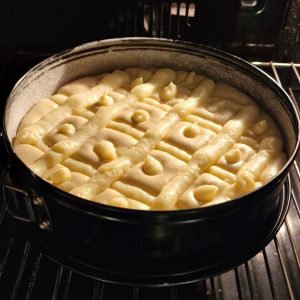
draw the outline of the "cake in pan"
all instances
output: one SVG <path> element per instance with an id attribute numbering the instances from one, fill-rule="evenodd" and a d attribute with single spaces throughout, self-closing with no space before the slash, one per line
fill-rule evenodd
<path id="1" fill-rule="evenodd" d="M 84 77 L 63 86 L 53 95 L 48 98 L 40 100 L 25 116 L 19 126 L 13 147 L 14 151 L 33 172 L 60 189 L 85 199 L 109 205 L 126 208 L 150 210 L 170 210 L 194 208 L 216 204 L 234 199 L 250 192 L 267 182 L 279 172 L 287 160 L 280 131 L 270 116 L 257 105 L 254 100 L 228 84 L 214 81 L 194 72 L 180 71 L 164 68 L 160 69 L 129 68 L 95 76 Z"/>

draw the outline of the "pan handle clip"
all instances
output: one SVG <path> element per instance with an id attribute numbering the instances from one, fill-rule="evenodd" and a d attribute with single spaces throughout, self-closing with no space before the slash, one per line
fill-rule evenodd
<path id="1" fill-rule="evenodd" d="M 8 213 L 15 219 L 27 222 L 35 222 L 36 218 L 32 206 L 29 194 L 25 191 L 19 188 L 12 186 L 8 185 L 4 185 L 3 188 L 3 193 L 4 199 Z"/>
<path id="2" fill-rule="evenodd" d="M 49 213 L 43 198 L 34 194 L 32 196 L 24 190 L 10 185 L 3 185 L 3 195 L 7 210 L 11 217 L 15 219 L 29 223 L 34 223 L 38 225 L 41 230 L 51 230 L 51 225 Z"/>

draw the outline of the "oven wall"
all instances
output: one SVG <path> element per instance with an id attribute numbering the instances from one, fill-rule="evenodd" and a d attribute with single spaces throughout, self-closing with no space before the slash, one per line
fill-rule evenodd
<path id="1" fill-rule="evenodd" d="M 34 0 L 20 1 L 0 0 L 0 51 L 16 51 L 53 53 L 82 43 L 111 37 L 130 36 L 154 36 L 181 39 L 210 45 L 227 51 L 251 60 L 269 60 L 290 61 L 300 55 L 299 28 L 300 0 L 229 0 L 225 1 L 193 0 L 174 1 L 170 0 L 122 0 L 98 1 L 87 0 L 78 2 L 67 0 L 63 1 L 53 0 L 48 2 Z"/>

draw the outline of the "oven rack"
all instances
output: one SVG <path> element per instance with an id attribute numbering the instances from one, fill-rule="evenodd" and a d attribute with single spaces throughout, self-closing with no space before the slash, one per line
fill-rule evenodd
<path id="1" fill-rule="evenodd" d="M 0 196 L 0 299 L 4 300 L 13 299 L 47 299 L 58 300 L 81 299 L 104 300 L 118 299 L 147 300 L 216 299 L 300 299 L 300 207 L 300 154 L 290 170 L 291 188 L 288 192 L 291 197 L 291 202 L 288 214 L 281 228 L 273 240 L 260 252 L 252 259 L 223 274 L 196 282 L 182 285 L 147 288 L 138 286 L 131 287 L 107 282 L 81 274 L 53 261 L 27 240 L 22 231 L 7 214 L 2 198 Z M 253 62 L 253 64 L 272 76 L 284 88 L 296 104 L 300 101 L 300 64 L 294 63 L 262 62 Z M 8 60 L 2 67 L 0 64 L 0 85 L 14 82 L 16 74 L 10 70 L 10 61 Z M 1 94 L 1 98 L 5 96 Z"/>

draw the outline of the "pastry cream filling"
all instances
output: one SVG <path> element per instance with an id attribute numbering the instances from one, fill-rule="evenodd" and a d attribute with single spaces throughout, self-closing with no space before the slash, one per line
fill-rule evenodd
<path id="1" fill-rule="evenodd" d="M 276 124 L 250 97 L 227 84 L 211 80 L 194 72 L 178 71 L 165 68 L 157 69 L 130 68 L 78 79 L 58 89 L 56 94 L 35 104 L 20 123 L 13 145 L 14 151 L 32 171 L 53 185 L 65 191 L 88 200 L 118 207 L 148 210 L 169 210 L 195 208 L 228 201 L 250 192 L 267 182 L 279 172 L 286 161 L 281 134 Z"/>

